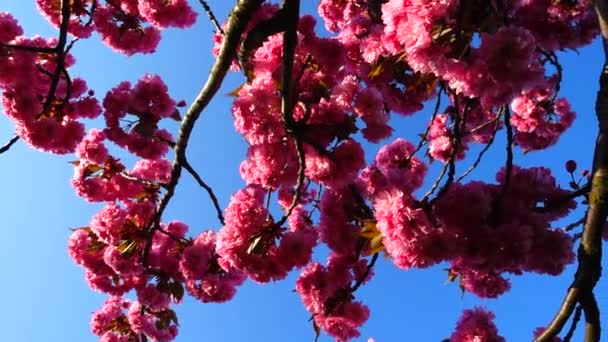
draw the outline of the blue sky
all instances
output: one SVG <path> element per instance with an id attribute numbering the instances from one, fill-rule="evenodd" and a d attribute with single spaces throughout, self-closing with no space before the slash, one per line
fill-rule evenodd
<path id="1" fill-rule="evenodd" d="M 89 328 L 90 313 L 99 308 L 105 297 L 88 289 L 81 269 L 69 259 L 66 249 L 69 228 L 85 226 L 98 208 L 77 198 L 69 184 L 74 156 L 57 157 L 30 150 L 20 141 L 7 153 L 0 156 L 0 172 L 2 220 L 0 227 L 0 286 L 4 307 L 0 312 L 1 340 L 19 342 L 42 341 L 96 341 Z M 456 284 L 445 284 L 446 274 L 441 265 L 428 270 L 400 271 L 382 257 L 378 263 L 374 280 L 359 290 L 356 295 L 371 307 L 372 316 L 362 330 L 362 341 L 373 335 L 378 342 L 409 341 L 439 341 L 449 336 L 462 309 L 480 305 L 495 311 L 500 333 L 510 341 L 529 341 L 533 328 L 546 324 L 554 313 L 572 277 L 572 266 L 560 277 L 543 277 L 535 275 L 512 277 L 512 290 L 497 300 L 479 300 L 469 294 L 462 296 Z M 293 272 L 285 281 L 262 286 L 249 282 L 242 286 L 234 300 L 226 304 L 205 304 L 189 299 L 177 307 L 181 326 L 178 341 L 312 341 L 314 334 L 306 312 L 293 288 L 297 272 Z M 128 57 L 116 54 L 101 44 L 97 37 L 77 43 L 73 51 L 77 59 L 71 75 L 83 76 L 99 96 L 123 80 L 135 81 L 147 72 L 159 74 L 168 85 L 174 99 L 191 101 L 198 92 L 214 59 L 211 54 L 212 25 L 202 14 L 194 28 L 185 31 L 171 30 L 165 32 L 157 54 Z M 561 95 L 569 98 L 578 115 L 577 121 L 556 146 L 545 152 L 515 155 L 518 165 L 543 165 L 551 167 L 563 185 L 569 180 L 562 166 L 567 159 L 577 159 L 580 168 L 590 167 L 596 128 L 593 106 L 602 56 L 600 43 L 596 41 L 593 45 L 579 51 L 560 55 L 565 72 Z M 224 208 L 231 194 L 244 185 L 238 174 L 238 167 L 245 154 L 245 144 L 233 128 L 228 93 L 244 81 L 240 75 L 229 75 L 220 93 L 202 115 L 189 146 L 190 161 L 215 189 Z M 204 229 L 219 229 L 207 195 L 186 174 L 163 220 L 179 219 L 190 225 L 193 235 Z M 18 18 L 28 35 L 55 36 L 55 32 L 37 12 L 33 1 L 0 1 L 0 11 L 9 11 Z M 481 167 L 468 179 L 492 179 L 498 167 L 503 163 L 505 138 L 502 133 Z M 393 123 L 398 135 L 414 139 L 428 115 L 422 112 L 412 118 L 396 118 Z M 13 135 L 13 124 L 0 115 L 0 145 Z M 210 1 L 220 20 L 225 18 L 233 1 Z M 603 279 L 598 286 L 598 299 L 601 306 L 608 310 L 608 284 Z M 317 1 L 303 1 L 303 12 L 313 12 Z M 574 222 L 583 215 L 579 209 L 565 222 Z M 369 160 L 378 146 L 371 145 L 367 147 Z M 467 162 L 459 167 L 461 172 L 468 166 Z M 193 0 L 193 6 L 199 11 L 198 2 Z"/>

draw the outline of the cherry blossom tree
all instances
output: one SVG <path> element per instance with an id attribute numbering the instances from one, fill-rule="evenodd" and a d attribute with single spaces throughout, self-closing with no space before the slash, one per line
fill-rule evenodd
<path id="1" fill-rule="evenodd" d="M 565 167 L 574 180 L 563 189 L 547 167 L 519 167 L 512 156 L 516 148 L 527 152 L 551 148 L 576 119 L 568 100 L 559 95 L 563 72 L 557 52 L 584 47 L 599 35 L 605 44 L 608 40 L 608 0 L 428 0 L 319 0 L 317 18 L 300 12 L 300 1 L 237 0 L 229 17 L 221 24 L 206 1 L 200 0 L 201 13 L 185 0 L 36 0 L 39 11 L 58 31 L 57 37 L 28 37 L 12 14 L 0 12 L 0 86 L 4 114 L 14 122 L 16 135 L 0 148 L 2 154 L 20 140 L 35 149 L 54 154 L 74 154 L 72 187 L 84 201 L 104 206 L 69 237 L 68 248 L 72 260 L 84 269 L 88 286 L 109 296 L 91 320 L 92 331 L 103 341 L 172 341 L 178 334 L 177 316 L 172 308 L 188 294 L 204 303 L 230 301 L 246 280 L 262 283 L 282 280 L 295 269 L 300 274 L 294 286 L 312 320 L 316 336 L 324 332 L 339 341 L 352 340 L 372 313 L 356 290 L 374 280 L 374 267 L 381 254 L 401 270 L 448 264 L 448 279 L 458 283 L 462 290 L 482 298 L 497 298 L 511 289 L 507 276 L 529 273 L 560 275 L 567 264 L 577 262 L 576 275 L 553 319 L 530 334 L 539 342 L 570 340 L 580 316 L 585 315 L 584 341 L 600 341 L 600 314 L 593 290 L 601 274 L 602 233 L 608 210 L 608 66 L 602 69 L 596 107 L 599 130 L 591 169 L 575 180 L 576 162 L 568 161 Z M 136 82 L 123 81 L 102 95 L 89 88 L 84 75 L 74 75 L 71 69 L 77 62 L 72 46 L 96 33 L 116 54 L 153 54 L 166 28 L 188 28 L 205 15 L 215 26 L 215 63 L 194 102 L 177 101 L 159 75 L 145 74 Z M 194 127 L 229 72 L 242 73 L 243 85 L 231 93 L 234 127 L 247 143 L 247 155 L 239 169 L 246 186 L 234 193 L 225 209 L 188 159 L 187 149 Z M 217 229 L 190 235 L 187 223 L 163 219 L 184 173 L 190 174 L 209 196 L 217 214 Z M 447 342 L 504 341 L 493 321 L 495 313 L 478 307 L 464 310 Z M 507 137 L 503 166 L 495 172 L 495 180 L 466 180 L 501 133 Z M 394 135 L 391 117 L 421 115 L 425 103 L 435 108 L 417 142 Z M 557 224 L 578 206 L 586 207 L 585 217 L 570 226 Z M 382 146 L 367 164 L 363 142 Z M 328 260 L 313 260 L 314 249 L 328 248 Z M 438 176 L 429 174 L 430 160 L 443 164 Z M 163 128 L 169 119 L 180 123 L 177 132 Z M 461 175 L 456 170 L 469 159 L 474 163 Z M 121 160 L 125 154 L 137 160 L 131 167 Z M 482 146 L 476 156 L 469 150 L 472 145 Z M 85 129 L 95 117 L 101 125 Z"/>

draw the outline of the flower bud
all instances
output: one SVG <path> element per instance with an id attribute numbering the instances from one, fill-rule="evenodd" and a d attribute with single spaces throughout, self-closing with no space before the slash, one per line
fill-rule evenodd
<path id="1" fill-rule="evenodd" d="M 576 170 L 577 166 L 576 162 L 573 160 L 568 160 L 565 165 L 567 172 L 572 173 Z"/>

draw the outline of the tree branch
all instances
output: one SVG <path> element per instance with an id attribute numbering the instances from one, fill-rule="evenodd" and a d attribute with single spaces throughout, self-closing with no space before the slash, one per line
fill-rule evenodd
<path id="1" fill-rule="evenodd" d="M 572 338 L 582 314 L 582 307 L 579 303 L 579 305 L 576 309 L 570 328 L 567 333 L 564 337 L 563 342 L 570 342 L 571 338 Z"/>
<path id="2" fill-rule="evenodd" d="M 293 70 L 294 66 L 295 52 L 297 45 L 297 29 L 299 20 L 300 0 L 285 0 L 282 9 L 286 27 L 283 36 L 283 50 L 282 71 L 281 94 L 281 103 L 282 119 L 287 131 L 294 139 L 299 166 L 295 189 L 291 204 L 287 209 L 285 214 L 277 224 L 280 226 L 284 224 L 295 208 L 300 200 L 305 174 L 305 154 L 301 134 L 301 126 L 297 125 L 294 119 L 293 114 L 294 103 L 293 98 Z"/>
<path id="3" fill-rule="evenodd" d="M 595 106 L 599 129 L 595 146 L 589 203 L 578 253 L 578 265 L 573 282 L 567 292 L 560 308 L 547 329 L 537 338 L 535 342 L 549 342 L 562 330 L 565 323 L 572 313 L 577 302 L 582 303 L 586 318 L 585 342 L 596 341 L 600 340 L 599 310 L 593 294 L 593 290 L 601 275 L 602 231 L 608 215 L 608 61 L 608 0 L 599 0 L 595 3 L 604 46 L 604 66 L 600 78 L 600 84 Z"/>
<path id="4" fill-rule="evenodd" d="M 203 180 L 200 176 L 189 163 L 186 158 L 182 162 L 183 168 L 190 173 L 200 186 L 205 189 L 209 196 L 212 202 L 217 213 L 218 220 L 220 221 L 221 225 L 224 225 L 225 223 L 221 208 L 218 200 L 212 188 L 207 184 Z"/>
<path id="5" fill-rule="evenodd" d="M 187 111 L 182 121 L 174 150 L 176 155 L 173 165 L 170 180 L 167 184 L 167 190 L 161 199 L 157 208 L 157 212 L 150 226 L 153 227 L 160 221 L 161 216 L 175 192 L 175 189 L 181 176 L 182 168 L 182 164 L 186 159 L 186 151 L 190 136 L 195 124 L 201 113 L 206 107 L 219 89 L 228 70 L 236 54 L 236 51 L 242 35 L 252 15 L 264 0 L 238 0 L 230 15 L 226 28 L 223 42 L 215 62 L 211 69 L 209 76 L 206 82 L 196 98 Z"/>
<path id="6" fill-rule="evenodd" d="M 1 154 L 7 151 L 19 140 L 19 136 L 17 135 L 15 135 L 6 143 L 1 147 L 0 148 L 0 154 Z"/>
<path id="7" fill-rule="evenodd" d="M 221 26 L 221 25 L 217 19 L 208 3 L 204 0 L 199 0 L 199 1 L 206 13 L 218 32 L 223 36 L 225 34 Z"/>
<path id="8" fill-rule="evenodd" d="M 599 308 L 593 292 L 590 292 L 581 299 L 581 303 L 585 316 L 585 331 L 584 342 L 600 342 L 600 337 L 601 330 L 600 315 Z"/>
<path id="9" fill-rule="evenodd" d="M 459 177 L 457 178 L 456 182 L 460 182 L 461 181 L 466 177 L 474 170 L 478 167 L 483 158 L 483 157 L 492 145 L 494 141 L 498 131 L 498 129 L 500 125 L 500 120 L 497 119 L 495 122 L 495 125 L 493 133 L 488 142 L 480 152 L 477 157 L 473 164 Z"/>

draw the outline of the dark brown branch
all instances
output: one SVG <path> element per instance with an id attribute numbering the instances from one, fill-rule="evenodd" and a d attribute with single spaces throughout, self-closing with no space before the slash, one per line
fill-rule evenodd
<path id="1" fill-rule="evenodd" d="M 206 13 L 209 18 L 215 27 L 218 33 L 219 32 L 222 36 L 225 34 L 221 26 L 221 25 L 217 19 L 208 3 L 204 0 L 199 0 L 199 1 Z"/>
<path id="2" fill-rule="evenodd" d="M 549 62 L 555 69 L 557 74 L 557 82 L 555 86 L 553 91 L 553 95 L 551 96 L 550 101 L 553 102 L 557 97 L 560 89 L 563 76 L 563 68 L 559 62 L 559 58 L 554 51 L 548 52 L 542 49 L 540 49 L 541 54 L 545 57 L 545 60 Z"/>
<path id="3" fill-rule="evenodd" d="M 19 140 L 19 136 L 17 135 L 15 135 L 6 143 L 1 147 L 0 148 L 0 154 L 1 154 L 7 151 Z"/>
<path id="4" fill-rule="evenodd" d="M 507 140 L 506 147 L 507 156 L 505 162 L 505 170 L 503 182 L 499 193 L 493 201 L 491 219 L 496 226 L 501 221 L 503 199 L 509 188 L 513 167 L 513 154 L 514 134 L 512 125 L 510 121 L 511 115 L 509 108 L 505 105 L 502 109 L 504 116 L 504 122 L 506 129 L 506 136 Z"/>
<path id="5" fill-rule="evenodd" d="M 283 225 L 287 220 L 297 205 L 302 194 L 303 185 L 305 176 L 305 164 L 306 166 L 305 155 L 302 140 L 297 138 L 295 139 L 297 158 L 298 156 L 298 162 L 299 164 L 297 178 L 295 188 L 292 200 L 289 206 L 286 210 L 285 214 L 277 223 L 278 227 L 279 226 Z"/>
<path id="6" fill-rule="evenodd" d="M 437 98 L 435 102 L 434 109 L 431 119 L 415 149 L 410 156 L 409 155 L 405 162 L 409 162 L 412 157 L 428 142 L 427 138 L 431 128 L 433 122 L 438 114 L 441 104 L 441 99 L 442 93 L 444 89 L 442 85 L 438 90 Z"/>
<path id="7" fill-rule="evenodd" d="M 563 342 L 570 342 L 571 338 L 572 338 L 582 314 L 582 307 L 579 303 L 579 305 L 576 309 L 574 315 L 571 325 L 567 333 L 564 337 Z"/>
<path id="8" fill-rule="evenodd" d="M 218 200 L 212 188 L 207 184 L 203 180 L 200 176 L 189 163 L 186 159 L 182 161 L 182 165 L 184 169 L 189 172 L 200 186 L 205 189 L 209 196 L 212 202 L 217 214 L 218 219 L 223 226 L 225 223 L 221 208 Z"/>
<path id="9" fill-rule="evenodd" d="M 454 90 L 453 94 L 455 106 L 455 115 L 453 115 L 454 124 L 453 135 L 451 143 L 451 150 L 447 165 L 447 179 L 446 181 L 437 194 L 430 202 L 431 206 L 433 204 L 445 194 L 449 189 L 454 180 L 456 169 L 456 160 L 459 148 L 461 143 L 463 127 L 465 126 L 467 114 L 469 109 L 469 105 L 466 102 L 463 109 L 462 118 L 460 114 L 460 107 L 456 92 Z M 443 168 L 441 178 L 445 173 L 445 167 Z M 430 191 L 429 195 L 433 193 Z M 425 200 L 427 197 L 425 194 Z"/>
<path id="10" fill-rule="evenodd" d="M 506 147 L 507 157 L 505 163 L 505 174 L 503 183 L 499 197 L 497 201 L 497 205 L 501 204 L 502 197 L 505 195 L 508 189 L 510 182 L 513 166 L 513 151 L 514 135 L 513 128 L 510 121 L 511 115 L 510 110 L 506 105 L 503 110 L 504 112 L 504 121 L 506 129 L 506 133 L 507 141 Z"/>
<path id="11" fill-rule="evenodd" d="M 27 46 L 12 44 L 8 44 L 0 43 L 0 47 L 8 49 L 18 50 L 30 52 L 35 53 L 53 53 L 57 52 L 55 47 L 43 47 Z"/>
<path id="12" fill-rule="evenodd" d="M 575 305 L 580 302 L 586 315 L 585 341 L 600 341 L 599 310 L 593 296 L 593 290 L 601 276 L 602 232 L 608 213 L 608 55 L 608 0 L 599 0 L 595 3 L 601 30 L 605 59 L 595 106 L 599 129 L 595 145 L 589 202 L 586 218 L 578 251 L 578 266 L 572 283 L 557 313 L 545 331 L 537 338 L 535 342 L 549 342 L 563 329 L 564 325 L 574 310 Z"/>
<path id="13" fill-rule="evenodd" d="M 248 32 L 246 37 L 239 49 L 237 57 L 241 69 L 248 81 L 252 81 L 252 70 L 253 66 L 251 62 L 251 57 L 256 50 L 271 36 L 280 32 L 286 31 L 288 25 L 294 26 L 288 20 L 294 20 L 294 18 L 290 18 L 286 11 L 286 1 L 284 1 L 283 7 L 270 18 L 259 22 Z M 284 45 L 284 55 L 286 50 Z"/>
<path id="14" fill-rule="evenodd" d="M 368 276 L 375 265 L 377 261 L 379 254 L 379 252 L 375 253 L 374 253 L 371 260 L 367 266 L 366 270 L 365 271 L 353 286 L 351 289 L 351 293 L 354 293 L 365 281 Z"/>
<path id="15" fill-rule="evenodd" d="M 561 229 L 564 231 L 570 231 L 579 226 L 585 223 L 585 217 L 582 218 L 574 222 L 569 224 L 563 228 Z"/>
<path id="16" fill-rule="evenodd" d="M 600 311 L 596 300 L 594 295 L 591 291 L 580 300 L 585 316 L 585 329 L 584 342 L 599 342 L 601 333 Z"/>
<path id="17" fill-rule="evenodd" d="M 183 243 L 187 245 L 191 245 L 192 241 L 181 237 L 179 237 L 168 231 L 164 229 L 162 229 L 159 225 L 155 230 L 167 236 L 173 240 L 177 242 Z"/>
<path id="18" fill-rule="evenodd" d="M 424 202 L 428 200 L 428 199 L 435 191 L 438 188 L 441 181 L 447 172 L 449 165 L 447 162 L 442 168 L 439 175 L 431 187 L 425 194 L 422 198 L 420 202 Z"/>
<path id="19" fill-rule="evenodd" d="M 489 141 L 488 142 L 480 152 L 477 157 L 475 161 L 456 181 L 456 182 L 460 182 L 474 170 L 478 167 L 483 158 L 483 157 L 492 145 L 494 141 L 498 131 L 498 129 L 500 125 L 500 121 L 496 119 L 494 130 L 492 135 Z"/>
<path id="20" fill-rule="evenodd" d="M 212 67 L 206 82 L 182 119 L 178 136 L 175 146 L 175 152 L 176 156 L 173 165 L 170 180 L 167 185 L 167 189 L 158 206 L 156 215 L 150 225 L 153 227 L 158 224 L 163 213 L 174 193 L 182 173 L 182 162 L 186 160 L 186 151 L 190 136 L 195 124 L 201 113 L 206 107 L 219 89 L 228 70 L 236 54 L 237 47 L 240 41 L 241 36 L 245 29 L 252 15 L 264 0 L 238 0 L 230 15 L 226 28 L 223 42 L 214 65 Z"/>
<path id="21" fill-rule="evenodd" d="M 65 60 L 68 29 L 71 9 L 69 0 L 61 0 L 61 21 L 58 41 L 55 47 L 56 59 L 56 67 L 52 77 L 48 95 L 44 102 L 43 113 L 47 112 L 53 104 L 55 97 L 55 93 L 59 84 L 61 74 L 65 72 Z"/>
<path id="22" fill-rule="evenodd" d="M 297 48 L 297 28 L 299 20 L 300 0 L 285 0 L 282 9 L 286 27 L 283 36 L 283 50 L 282 71 L 281 94 L 281 105 L 282 119 L 287 131 L 294 139 L 299 166 L 295 189 L 291 204 L 287 209 L 285 214 L 277 224 L 280 226 L 285 223 L 297 205 L 300 199 L 305 176 L 305 155 L 304 148 L 301 136 L 301 126 L 297 125 L 293 115 L 294 102 L 293 81 L 293 74 L 296 46 Z"/>
<path id="23" fill-rule="evenodd" d="M 533 208 L 534 211 L 539 213 L 550 212 L 557 209 L 558 207 L 563 205 L 569 201 L 575 198 L 582 196 L 587 196 L 591 188 L 591 183 L 587 183 L 582 187 L 563 196 L 548 200 L 542 207 L 537 207 Z"/>

